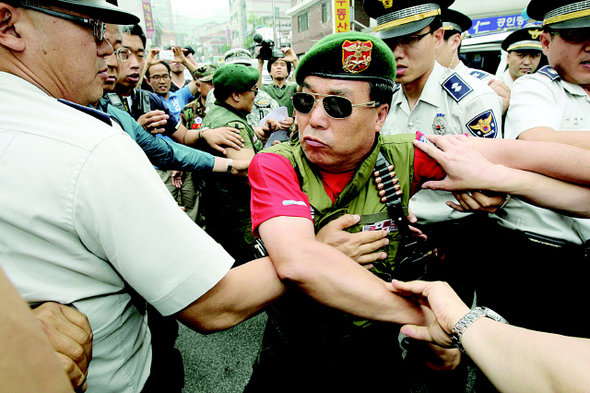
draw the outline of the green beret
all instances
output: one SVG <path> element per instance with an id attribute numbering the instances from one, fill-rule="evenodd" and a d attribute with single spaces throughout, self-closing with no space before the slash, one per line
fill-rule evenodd
<path id="1" fill-rule="evenodd" d="M 218 89 L 226 91 L 239 91 L 237 92 L 245 91 L 252 88 L 257 82 L 259 78 L 259 73 L 257 69 L 253 67 L 240 64 L 227 64 L 222 66 L 214 73 L 212 81 L 215 89 Z"/>
<path id="2" fill-rule="evenodd" d="M 365 33 L 355 32 L 348 33 L 336 33 L 325 37 L 314 45 L 306 55 L 301 59 L 295 73 L 297 84 L 302 85 L 304 79 L 309 75 L 319 76 L 327 78 L 375 81 L 393 85 L 396 74 L 396 65 L 394 56 L 391 50 L 381 39 Z"/>

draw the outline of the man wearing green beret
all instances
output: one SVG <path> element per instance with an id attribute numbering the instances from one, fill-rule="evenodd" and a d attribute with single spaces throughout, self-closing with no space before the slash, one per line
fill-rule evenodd
<path id="1" fill-rule="evenodd" d="M 375 391 L 402 387 L 404 382 L 398 338 L 399 327 L 390 322 L 420 318 L 403 299 L 393 297 L 387 286 L 393 277 L 417 278 L 421 275 L 405 269 L 399 262 L 410 254 L 403 244 L 413 243 L 406 220 L 408 199 L 418 188 L 422 180 L 444 176 L 440 167 L 414 149 L 413 142 L 418 135 L 380 136 L 379 132 L 385 121 L 394 90 L 395 62 L 391 51 L 384 42 L 373 36 L 361 33 L 329 35 L 319 42 L 302 58 L 295 75 L 302 91 L 292 95 L 300 133 L 298 141 L 273 146 L 256 155 L 250 165 L 249 174 L 252 190 L 252 221 L 254 233 L 260 236 L 281 278 L 293 285 L 288 294 L 268 310 L 269 319 L 260 355 L 246 391 L 261 392 L 273 387 L 280 391 Z M 364 246 L 380 248 L 364 268 L 359 262 L 366 251 L 341 253 L 326 237 L 339 231 L 346 239 L 347 234 L 334 224 L 346 220 L 349 232 L 376 235 Z M 458 353 L 450 350 L 448 367 L 456 364 Z"/>
<path id="2" fill-rule="evenodd" d="M 250 187 L 245 179 L 240 179 L 230 174 L 206 177 L 205 182 L 205 188 L 203 192 L 203 209 L 207 232 L 227 250 L 236 261 L 234 266 L 242 264 L 255 258 L 253 250 L 254 237 L 251 232 L 250 205 Z M 239 64 L 229 64 L 221 67 L 215 71 L 212 79 L 216 101 L 203 121 L 203 128 L 233 127 L 239 130 L 240 135 L 244 141 L 244 146 L 239 150 L 227 148 L 227 158 L 238 160 L 250 160 L 263 148 L 263 144 L 257 137 L 246 117 L 251 112 L 257 92 L 256 84 L 259 76 L 257 69 Z M 271 121 L 264 126 L 265 131 L 271 130 L 276 127 L 276 121 Z M 211 149 L 211 154 L 220 154 Z"/>

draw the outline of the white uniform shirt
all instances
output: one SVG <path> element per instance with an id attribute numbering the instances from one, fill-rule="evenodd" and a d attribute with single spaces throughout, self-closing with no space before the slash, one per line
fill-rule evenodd
<path id="1" fill-rule="evenodd" d="M 506 119 L 505 138 L 516 139 L 524 131 L 537 127 L 548 127 L 558 131 L 575 130 L 590 131 L 590 98 L 581 86 L 572 84 L 561 79 L 551 67 L 547 66 L 533 74 L 522 76 L 516 80 L 513 86 L 509 108 Z M 590 239 L 590 220 L 584 219 L 577 219 L 558 214 L 550 210 L 536 207 L 514 199 L 501 211 L 497 215 L 500 224 L 512 229 L 530 232 L 578 244 L 582 243 Z"/>
<path id="2" fill-rule="evenodd" d="M 462 75 L 469 75 L 478 79 L 486 83 L 486 84 L 495 79 L 494 75 L 491 74 L 485 71 L 467 67 L 460 59 L 459 62 L 453 70 L 458 73 Z"/>
<path id="3" fill-rule="evenodd" d="M 116 125 L 112 126 L 90 115 L 56 100 L 33 85 L 13 75 L 0 72 L 0 197 L 0 265 L 25 300 L 31 302 L 53 301 L 74 306 L 88 317 L 94 334 L 93 355 L 88 377 L 88 392 L 139 392 L 148 377 L 151 363 L 151 345 L 144 312 L 146 299 L 166 316 L 183 309 L 211 288 L 226 274 L 233 262 L 230 256 L 179 209 L 138 145 Z"/>
<path id="4" fill-rule="evenodd" d="M 508 69 L 501 75 L 501 79 L 511 90 L 514 83 L 514 82 Z"/>
<path id="5" fill-rule="evenodd" d="M 386 135 L 419 132 L 429 135 L 434 134 L 467 134 L 480 137 L 491 138 L 501 137 L 502 102 L 500 98 L 486 83 L 468 75 L 461 75 L 436 63 L 424 87 L 419 100 L 414 108 L 410 111 L 408 101 L 401 87 L 394 95 L 390 111 L 381 132 Z M 445 205 L 445 201 L 456 200 L 450 192 L 423 190 L 411 198 L 410 208 L 422 224 L 462 218 L 467 214 L 458 212 Z"/>

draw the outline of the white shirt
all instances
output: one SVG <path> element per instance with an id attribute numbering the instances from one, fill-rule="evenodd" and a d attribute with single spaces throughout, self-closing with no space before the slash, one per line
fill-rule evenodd
<path id="1" fill-rule="evenodd" d="M 390 112 L 384 126 L 381 131 L 385 135 L 393 134 L 412 133 L 418 131 L 428 135 L 437 133 L 442 134 L 466 134 L 488 138 L 501 137 L 502 103 L 500 97 L 485 83 L 476 78 L 466 75 L 460 75 L 452 70 L 443 67 L 435 61 L 435 66 L 424 87 L 416 106 L 410 111 L 408 101 L 401 87 L 393 96 Z M 463 218 L 467 214 L 458 212 L 445 205 L 445 201 L 456 200 L 450 192 L 427 190 L 421 190 L 411 198 L 410 205 L 411 210 L 423 224 Z M 478 129 L 478 118 L 485 122 L 489 120 L 489 130 Z"/>
<path id="2" fill-rule="evenodd" d="M 88 377 L 88 392 L 139 392 L 148 376 L 151 363 L 150 337 L 145 318 L 145 299 L 165 315 L 176 313 L 190 304 L 211 288 L 226 274 L 233 262 L 230 256 L 179 209 L 138 145 L 116 125 L 112 126 L 52 98 L 33 85 L 13 75 L 0 72 L 0 185 L 0 265 L 27 302 L 54 301 L 72 305 L 88 316 L 94 334 L 93 355 Z"/>
<path id="3" fill-rule="evenodd" d="M 551 67 L 547 66 L 533 74 L 520 77 L 515 82 L 512 89 L 510 104 L 506 119 L 505 138 L 516 139 L 522 132 L 537 127 L 548 127 L 558 131 L 573 130 L 590 131 L 590 98 L 581 86 L 572 84 L 561 79 Z M 500 224 L 507 227 L 580 244 L 590 239 L 590 220 L 572 218 L 513 199 L 504 209 L 497 214 Z"/>
<path id="4" fill-rule="evenodd" d="M 508 69 L 501 75 L 501 79 L 511 90 L 514 83 L 514 81 L 511 76 L 510 72 Z"/>

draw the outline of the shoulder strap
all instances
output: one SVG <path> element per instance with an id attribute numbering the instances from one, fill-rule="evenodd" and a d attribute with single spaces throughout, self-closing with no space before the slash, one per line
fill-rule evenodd
<path id="1" fill-rule="evenodd" d="M 561 79 L 559 75 L 551 66 L 547 65 L 536 71 L 538 72 L 536 73 L 543 75 L 547 77 L 553 82 L 558 81 Z"/>
<path id="2" fill-rule="evenodd" d="M 442 83 L 442 86 L 453 99 L 457 102 L 461 101 L 465 97 L 473 91 L 473 89 L 458 73 L 454 72 Z"/>

